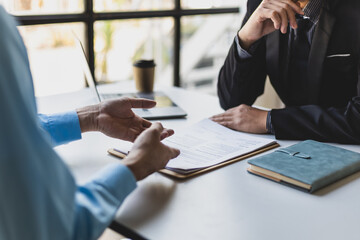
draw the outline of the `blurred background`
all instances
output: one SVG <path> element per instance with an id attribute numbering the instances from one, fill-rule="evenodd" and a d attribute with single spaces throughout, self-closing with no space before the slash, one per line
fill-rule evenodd
<path id="1" fill-rule="evenodd" d="M 18 17 L 20 30 L 28 50 L 37 96 L 49 95 L 79 90 L 84 87 L 85 81 L 78 60 L 72 32 L 76 34 L 86 46 L 90 45 L 87 33 L 89 27 L 93 28 L 93 43 L 92 52 L 94 65 L 93 70 L 96 80 L 101 83 L 132 80 L 132 63 L 136 60 L 142 58 L 153 58 L 156 62 L 156 82 L 167 85 L 178 85 L 211 93 L 215 93 L 215 82 L 219 70 L 241 22 L 240 0 L 181 0 L 180 9 L 176 9 L 177 0 L 26 0 L 0 0 L 7 11 Z M 178 69 L 179 78 L 175 84 L 174 69 Z M 180 32 L 176 33 L 175 25 L 177 20 Z M 92 13 L 90 26 L 87 18 Z M 180 46 L 175 46 L 175 41 L 180 42 Z M 88 9 L 90 1 L 93 9 Z M 217 10 L 224 12 L 219 14 Z"/>
<path id="2" fill-rule="evenodd" d="M 85 46 L 91 70 L 99 84 L 132 80 L 132 63 L 139 59 L 155 59 L 157 65 L 156 70 L 156 78 L 157 84 L 172 85 L 216 95 L 216 86 L 218 73 L 240 26 L 243 16 L 246 11 L 246 0 L 0 0 L 5 9 L 15 16 L 19 22 L 19 30 L 27 47 L 34 80 L 36 96 L 43 96 L 64 93 L 78 90 L 85 87 L 85 81 L 78 58 L 78 53 L 75 46 L 73 32 L 78 36 Z M 260 100 L 261 104 L 266 107 L 270 99 Z"/>

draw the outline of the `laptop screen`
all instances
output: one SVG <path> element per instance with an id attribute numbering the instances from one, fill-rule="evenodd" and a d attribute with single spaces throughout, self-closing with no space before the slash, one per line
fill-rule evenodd
<path id="1" fill-rule="evenodd" d="M 88 61 L 86 57 L 85 51 L 81 42 L 76 36 L 74 33 L 75 37 L 76 48 L 78 49 L 78 55 L 80 60 L 81 66 L 85 75 L 86 80 L 89 86 L 95 94 L 96 95 L 99 102 L 101 102 L 101 99 L 98 91 L 95 84 L 95 81 L 91 73 L 89 66 Z"/>

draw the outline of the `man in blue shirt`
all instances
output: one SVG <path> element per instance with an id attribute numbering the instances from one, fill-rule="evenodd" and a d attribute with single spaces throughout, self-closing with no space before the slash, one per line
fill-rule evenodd
<path id="1" fill-rule="evenodd" d="M 160 123 L 153 124 L 137 116 L 131 111 L 131 107 L 152 107 L 156 103 L 146 100 L 120 99 L 82 108 L 76 111 L 60 114 L 38 116 L 34 95 L 32 81 L 26 49 L 16 28 L 16 23 L 0 5 L 0 107 L 1 111 L 0 120 L 0 240 L 23 239 L 62 239 L 97 239 L 112 220 L 118 208 L 129 193 L 135 189 L 137 180 L 141 180 L 150 174 L 164 167 L 170 159 L 180 154 L 178 150 L 168 147 L 161 143 L 162 139 L 173 134 L 172 130 L 164 129 Z M 82 186 L 77 186 L 73 177 L 66 165 L 51 147 L 81 138 L 81 133 L 88 131 L 100 131 L 109 136 L 131 141 L 135 141 L 130 155 L 120 163 L 113 164 L 103 169 L 89 182 Z"/>

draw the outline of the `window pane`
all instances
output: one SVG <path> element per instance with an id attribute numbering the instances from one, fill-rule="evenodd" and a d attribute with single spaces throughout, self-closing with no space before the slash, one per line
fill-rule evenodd
<path id="1" fill-rule="evenodd" d="M 170 85 L 172 84 L 173 68 L 172 60 L 173 52 L 173 30 L 174 24 L 172 18 L 154 18 L 150 19 L 124 20 L 105 21 L 95 22 L 95 47 L 96 61 L 95 76 L 98 81 L 117 81 L 133 79 L 132 66 L 133 62 L 140 59 L 154 59 L 156 63 L 156 68 L 155 77 L 156 81 Z"/>
<path id="2" fill-rule="evenodd" d="M 35 91 L 36 96 L 40 96 L 56 94 L 79 90 L 85 86 L 85 81 L 78 55 L 79 53 L 75 46 L 74 37 L 72 31 L 77 33 L 78 36 L 83 42 L 84 38 L 84 24 L 80 23 L 74 23 L 70 24 L 57 24 L 30 26 L 23 26 L 19 27 L 20 32 L 23 37 L 29 54 L 30 64 L 33 76 Z"/>
<path id="3" fill-rule="evenodd" d="M 239 0 L 181 0 L 182 9 L 183 8 L 212 8 L 231 7 L 239 7 Z"/>
<path id="4" fill-rule="evenodd" d="M 84 12 L 84 0 L 0 0 L 0 4 L 2 3 L 5 8 L 11 13 L 15 15 L 27 15 L 48 14 L 72 13 L 80 12 Z"/>
<path id="5" fill-rule="evenodd" d="M 94 5 L 95 11 L 126 11 L 147 10 L 156 10 L 173 9 L 174 7 L 174 0 L 94 0 Z"/>
<path id="6" fill-rule="evenodd" d="M 219 15 L 206 15 L 199 16 L 183 17 L 181 22 L 182 26 L 181 30 L 182 34 L 181 45 L 181 57 L 180 74 L 183 88 L 202 90 L 207 93 L 216 94 L 216 85 L 218 73 L 228 52 L 230 45 L 233 43 L 236 33 L 240 26 L 240 18 L 239 14 L 223 14 Z"/>

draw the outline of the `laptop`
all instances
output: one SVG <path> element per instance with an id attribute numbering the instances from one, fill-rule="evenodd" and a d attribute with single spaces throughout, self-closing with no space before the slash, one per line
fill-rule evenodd
<path id="1" fill-rule="evenodd" d="M 111 99 L 122 97 L 140 98 L 144 98 L 156 101 L 157 103 L 155 107 L 150 109 L 141 109 L 133 108 L 132 111 L 136 114 L 145 119 L 152 120 L 160 119 L 183 118 L 187 116 L 186 112 L 172 101 L 166 94 L 160 91 L 149 93 L 114 93 L 100 94 L 95 83 L 95 81 L 91 73 L 85 53 L 83 46 L 80 40 L 75 36 L 76 47 L 77 46 L 82 67 L 87 82 L 89 86 L 92 90 L 97 98 L 99 102 L 106 100 Z"/>

